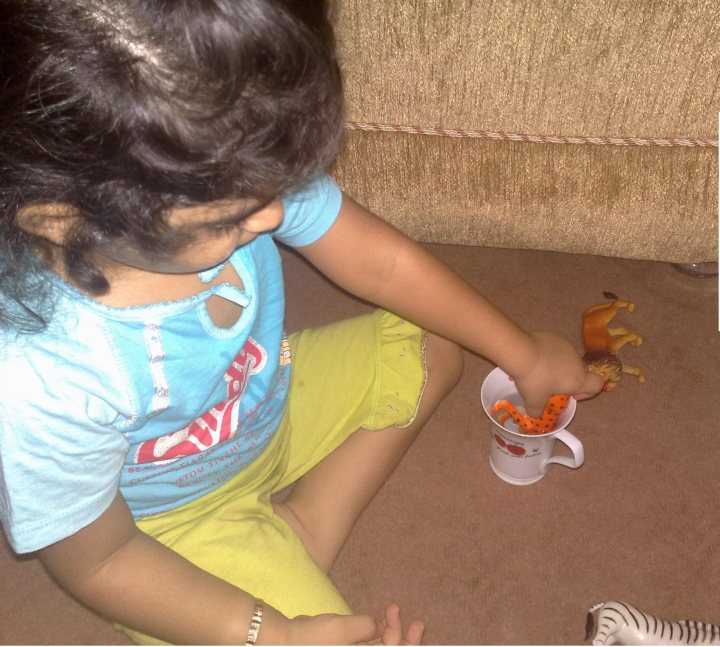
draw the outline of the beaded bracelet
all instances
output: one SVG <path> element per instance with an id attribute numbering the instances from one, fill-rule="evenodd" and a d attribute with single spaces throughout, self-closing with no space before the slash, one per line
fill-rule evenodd
<path id="1" fill-rule="evenodd" d="M 264 606 L 262 600 L 256 599 L 253 614 L 251 620 L 245 645 L 254 646 L 258 638 L 263 616 Z"/>

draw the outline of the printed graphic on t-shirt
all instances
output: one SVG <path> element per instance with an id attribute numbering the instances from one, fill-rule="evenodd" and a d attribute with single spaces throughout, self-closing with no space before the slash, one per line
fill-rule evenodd
<path id="1" fill-rule="evenodd" d="M 237 431 L 240 400 L 246 389 L 251 376 L 262 371 L 267 364 L 267 351 L 253 339 L 249 338 L 243 348 L 234 359 L 224 377 L 227 384 L 226 398 L 214 406 L 183 429 L 142 443 L 137 448 L 134 459 L 135 464 L 148 464 L 163 465 L 184 457 L 199 453 L 217 445 L 233 437 Z"/>

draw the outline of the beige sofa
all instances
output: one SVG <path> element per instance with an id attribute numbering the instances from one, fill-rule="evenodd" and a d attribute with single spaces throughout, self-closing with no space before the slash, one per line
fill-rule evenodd
<path id="1" fill-rule="evenodd" d="M 720 100 L 720 3 L 696 0 L 334 0 L 335 20 L 346 86 L 348 137 L 333 171 L 343 187 L 372 210 L 420 241 L 548 250 L 678 262 L 717 260 L 717 135 Z"/>

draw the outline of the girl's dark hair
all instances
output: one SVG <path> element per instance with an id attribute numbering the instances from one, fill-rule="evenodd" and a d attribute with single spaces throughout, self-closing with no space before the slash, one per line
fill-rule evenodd
<path id="1" fill-rule="evenodd" d="M 251 198 L 263 202 L 279 197 L 330 163 L 343 131 L 341 84 L 325 3 L 321 0 L 1 0 L 0 15 L 0 325 L 25 330 L 42 329 L 45 323 L 40 262 L 31 250 L 41 242 L 15 225 L 17 210 L 34 203 L 67 203 L 78 213 L 63 250 L 66 270 L 73 281 L 92 293 L 100 294 L 109 287 L 103 275 L 87 260 L 88 253 L 97 243 L 124 239 L 149 252 L 168 248 L 163 216 L 168 209 L 224 199 Z"/>

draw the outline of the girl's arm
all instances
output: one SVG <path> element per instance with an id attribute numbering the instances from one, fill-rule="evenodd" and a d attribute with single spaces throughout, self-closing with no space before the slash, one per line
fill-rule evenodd
<path id="1" fill-rule="evenodd" d="M 549 333 L 531 333 L 523 330 L 453 271 L 421 247 L 344 195 L 341 213 L 332 228 L 318 241 L 298 250 L 312 263 L 338 285 L 358 296 L 390 310 L 485 357 L 514 377 L 531 415 L 539 415 L 547 398 L 554 393 L 571 393 L 581 398 L 593 395 L 602 388 L 602 378 L 587 373 L 577 352 L 562 337 Z"/>
<path id="2" fill-rule="evenodd" d="M 107 618 L 171 643 L 182 644 L 245 644 L 254 607 L 254 598 L 249 594 L 204 571 L 138 529 L 123 498 L 119 494 L 110 507 L 97 520 L 70 537 L 40 551 L 40 559 L 53 577 L 67 592 L 87 607 Z M 347 644 L 374 639 L 378 634 L 376 622 L 368 616 L 341 616 L 329 615 L 289 620 L 266 603 L 258 643 L 259 644 Z"/>

